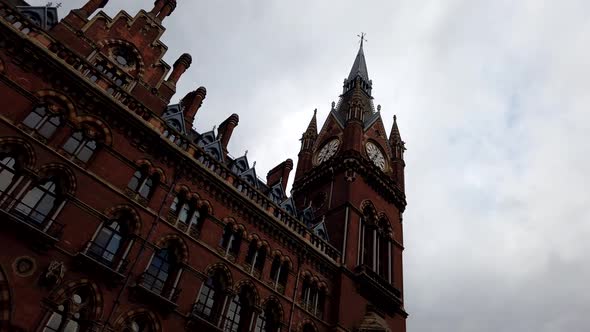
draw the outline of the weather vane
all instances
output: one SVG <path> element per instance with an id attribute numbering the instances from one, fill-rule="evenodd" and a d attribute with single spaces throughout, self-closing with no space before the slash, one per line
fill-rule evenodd
<path id="1" fill-rule="evenodd" d="M 367 34 L 363 32 L 362 31 L 360 35 L 356 35 L 360 38 L 360 43 L 362 48 L 362 46 L 364 41 L 368 41 L 365 37 L 366 35 Z"/>

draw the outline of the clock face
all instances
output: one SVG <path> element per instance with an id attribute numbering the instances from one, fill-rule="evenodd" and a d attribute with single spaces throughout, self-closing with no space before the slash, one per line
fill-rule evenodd
<path id="1" fill-rule="evenodd" d="M 334 156 L 338 149 L 340 143 L 338 139 L 334 139 L 324 145 L 318 153 L 316 159 L 318 164 L 322 163 L 327 160 Z"/>
<path id="2" fill-rule="evenodd" d="M 378 167 L 382 170 L 386 169 L 385 168 L 385 158 L 382 152 L 378 146 L 371 142 L 366 143 L 366 152 L 370 160 Z"/>

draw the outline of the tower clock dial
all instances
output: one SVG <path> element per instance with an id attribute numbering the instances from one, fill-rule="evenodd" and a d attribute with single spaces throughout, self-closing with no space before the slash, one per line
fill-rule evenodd
<path id="1" fill-rule="evenodd" d="M 366 151 L 367 155 L 372 162 L 378 167 L 382 170 L 386 169 L 385 168 L 385 158 L 382 152 L 379 147 L 375 144 L 369 141 L 366 145 Z"/>
<path id="2" fill-rule="evenodd" d="M 317 155 L 316 160 L 318 164 L 320 164 L 334 156 L 338 149 L 340 143 L 338 139 L 333 139 L 324 145 L 320 150 Z"/>

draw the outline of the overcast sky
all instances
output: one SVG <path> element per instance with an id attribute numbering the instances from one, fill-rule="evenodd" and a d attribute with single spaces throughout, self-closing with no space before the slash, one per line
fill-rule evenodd
<path id="1" fill-rule="evenodd" d="M 208 130 L 235 112 L 241 118 L 230 145 L 230 153 L 237 157 L 247 150 L 250 161 L 256 160 L 259 177 L 285 158 L 296 160 L 301 135 L 316 107 L 320 123 L 327 116 L 332 101 L 337 99 L 358 48 L 357 33 L 367 32 L 365 51 L 376 104 L 380 104 L 388 132 L 395 114 L 408 148 L 406 174 L 408 208 L 404 216 L 405 238 L 405 304 L 409 314 L 408 331 L 522 332 L 589 331 L 590 229 L 589 195 L 590 145 L 588 141 L 590 93 L 590 2 L 570 0 L 444 0 L 318 1 L 238 0 L 230 1 L 178 0 L 178 8 L 164 23 L 168 30 L 163 39 L 170 49 L 164 59 L 171 64 L 185 51 L 193 55 L 193 65 L 181 80 L 175 101 L 202 84 L 209 92 L 194 124 L 199 131 Z M 152 9 L 153 0 L 111 0 L 105 9 L 111 15 L 122 8 L 134 15 L 139 8 Z M 80 0 L 63 1 L 61 16 L 84 3 Z"/>

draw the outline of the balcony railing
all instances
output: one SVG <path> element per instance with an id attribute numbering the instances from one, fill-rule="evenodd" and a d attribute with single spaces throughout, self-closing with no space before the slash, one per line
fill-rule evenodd
<path id="1" fill-rule="evenodd" d="M 154 300 L 168 309 L 173 309 L 177 307 L 177 302 L 182 289 L 175 287 L 169 287 L 166 281 L 160 279 L 156 276 L 147 272 L 143 272 L 140 276 L 137 283 L 137 288 L 142 291 L 143 295 L 149 298 L 150 301 Z"/>
<path id="2" fill-rule="evenodd" d="M 13 196 L 0 193 L 0 210 L 9 217 L 9 219 L 24 229 L 41 236 L 50 242 L 57 242 L 62 237 L 63 233 L 64 225 L 58 222 L 45 213 L 41 212 L 34 207 L 28 205 Z"/>
<path id="3" fill-rule="evenodd" d="M 110 280 L 115 282 L 120 281 L 124 278 L 126 272 L 129 265 L 129 259 L 119 257 L 118 253 L 112 251 L 90 240 L 85 247 L 85 250 L 78 254 L 82 261 L 99 273 L 107 274 Z"/>

